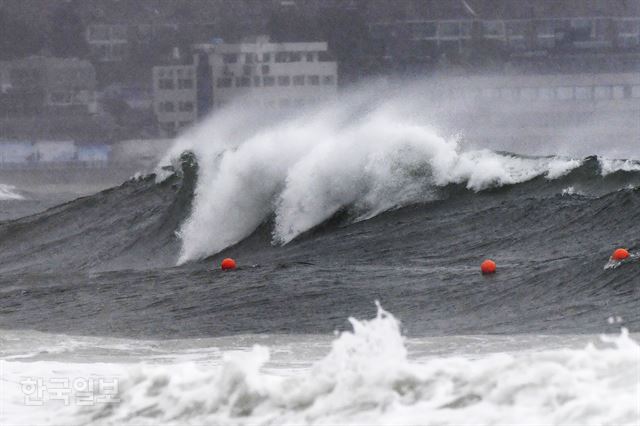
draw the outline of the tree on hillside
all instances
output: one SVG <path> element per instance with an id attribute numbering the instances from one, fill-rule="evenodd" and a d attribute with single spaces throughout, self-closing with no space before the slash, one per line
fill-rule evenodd
<path id="1" fill-rule="evenodd" d="M 53 54 L 60 57 L 75 57 L 82 58 L 86 56 L 89 51 L 85 36 L 85 28 L 79 16 L 75 11 L 72 3 L 65 3 L 58 6 L 51 18 L 51 24 L 49 42 L 49 46 Z"/>

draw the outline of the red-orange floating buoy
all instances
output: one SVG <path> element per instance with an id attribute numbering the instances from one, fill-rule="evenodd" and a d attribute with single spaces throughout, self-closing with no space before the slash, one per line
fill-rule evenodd
<path id="1" fill-rule="evenodd" d="M 230 258 L 225 258 L 221 263 L 221 269 L 224 271 L 235 270 L 237 266 L 235 260 L 234 260 Z"/>
<path id="2" fill-rule="evenodd" d="M 493 260 L 489 259 L 486 259 L 486 260 L 482 262 L 481 267 L 482 274 L 492 274 L 496 272 L 496 264 Z"/>
<path id="3" fill-rule="evenodd" d="M 628 250 L 621 248 L 617 248 L 613 253 L 611 257 L 613 260 L 620 261 L 627 259 L 630 256 Z"/>

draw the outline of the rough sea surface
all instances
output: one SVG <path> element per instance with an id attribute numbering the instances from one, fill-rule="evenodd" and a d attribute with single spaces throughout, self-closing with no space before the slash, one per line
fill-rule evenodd
<path id="1" fill-rule="evenodd" d="M 181 137 L 154 174 L 130 180 L 109 190 L 54 206 L 9 187 L 1 187 L 0 267 L 0 424 L 221 424 L 640 424 L 640 240 L 640 162 L 601 156 L 520 155 L 502 151 L 473 148 L 387 106 L 375 108 L 335 107 L 271 123 L 234 112 L 215 116 L 206 124 Z M 51 388 L 38 406 L 25 405 L 25 380 L 85 380 L 87 388 L 68 386 L 72 402 L 51 398 Z M 496 275 L 481 276 L 478 265 L 487 257 L 499 265 Z M 225 273 L 217 267 L 225 256 L 237 259 L 239 270 Z M 628 248 L 632 257 L 622 262 L 608 262 L 616 247 Z M 105 401 L 104 380 L 118 382 L 111 401 Z M 95 399 L 81 405 L 77 396 L 86 391 Z"/>

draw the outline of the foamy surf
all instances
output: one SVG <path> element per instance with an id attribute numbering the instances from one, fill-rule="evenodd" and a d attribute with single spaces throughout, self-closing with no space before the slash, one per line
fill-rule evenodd
<path id="1" fill-rule="evenodd" d="M 0 201 L 5 200 L 23 200 L 24 196 L 20 194 L 16 187 L 12 185 L 4 184 L 0 184 Z"/>
<path id="2" fill-rule="evenodd" d="M 406 339 L 396 318 L 379 307 L 376 318 L 368 321 L 350 320 L 354 331 L 343 332 L 329 344 L 321 339 L 290 336 L 284 360 L 282 346 L 270 349 L 260 345 L 223 351 L 209 350 L 209 358 L 183 362 L 188 355 L 205 351 L 180 350 L 173 360 L 143 356 L 145 364 L 132 364 L 125 358 L 122 363 L 66 363 L 58 361 L 2 362 L 3 412 L 0 418 L 3 424 L 89 424 L 121 425 L 198 424 L 225 425 L 290 424 L 415 424 L 438 425 L 478 424 L 608 424 L 633 425 L 638 423 L 640 412 L 637 402 L 640 395 L 640 347 L 624 329 L 618 337 L 606 337 L 582 347 L 570 347 L 571 336 L 540 338 L 511 336 L 507 338 L 461 337 Z M 30 375 L 49 377 L 92 377 L 95 381 L 94 396 L 102 397 L 97 380 L 105 377 L 118 380 L 117 391 L 111 403 L 65 404 L 61 401 L 49 401 L 40 406 L 25 407 L 21 386 L 27 366 Z M 307 339 L 319 345 L 318 350 L 304 360 L 286 353 L 306 346 Z M 128 349 L 133 359 L 140 358 L 141 344 L 115 340 L 110 348 Z M 235 344 L 249 343 L 251 339 L 234 339 Z M 162 352 L 155 346 L 155 356 Z M 274 365 L 272 356 L 280 361 Z"/>

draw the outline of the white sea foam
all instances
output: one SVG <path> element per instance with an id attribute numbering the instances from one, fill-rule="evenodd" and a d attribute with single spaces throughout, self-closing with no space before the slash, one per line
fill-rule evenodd
<path id="1" fill-rule="evenodd" d="M 24 196 L 20 194 L 15 186 L 4 184 L 0 184 L 0 200 L 23 200 Z"/>
<path id="2" fill-rule="evenodd" d="M 552 179 L 557 179 L 568 174 L 570 172 L 583 164 L 583 161 L 574 159 L 560 158 L 555 158 L 549 163 L 548 167 L 549 169 L 546 175 L 547 179 L 554 180 Z"/>
<path id="3" fill-rule="evenodd" d="M 633 160 L 625 160 L 615 159 L 599 158 L 599 162 L 601 170 L 601 174 L 604 176 L 620 171 L 624 171 L 628 172 L 635 171 L 640 171 L 640 162 Z"/>
<path id="4" fill-rule="evenodd" d="M 522 157 L 481 149 L 466 149 L 457 137 L 442 137 L 428 122 L 428 116 L 407 113 L 407 107 L 398 98 L 380 102 L 357 93 L 287 117 L 277 117 L 235 105 L 214 115 L 201 126 L 193 129 L 179 139 L 162 164 L 174 162 L 182 151 L 191 150 L 196 154 L 200 168 L 192 213 L 179 232 L 182 239 L 180 263 L 208 256 L 244 239 L 271 215 L 275 214 L 274 243 L 287 243 L 300 234 L 321 223 L 343 208 L 348 208 L 359 218 L 368 218 L 388 209 L 433 199 L 437 188 L 453 183 L 462 184 L 474 191 L 526 181 L 538 176 L 554 179 L 562 176 L 580 165 L 581 161 L 565 158 Z"/>
<path id="5" fill-rule="evenodd" d="M 570 186 L 568 187 L 563 189 L 561 193 L 562 196 L 585 195 L 583 193 L 577 190 L 576 189 L 574 186 Z"/>
<path id="6" fill-rule="evenodd" d="M 302 368 L 292 359 L 276 368 L 265 368 L 271 351 L 262 345 L 249 350 L 220 352 L 209 350 L 219 360 L 215 362 L 158 362 L 142 364 L 131 364 L 143 351 L 158 352 L 161 346 L 121 340 L 103 344 L 111 352 L 131 346 L 132 359 L 126 357 L 123 363 L 73 363 L 57 361 L 3 362 L 0 422 L 4 424 L 93 424 L 124 425 L 201 424 L 224 425 L 297 424 L 419 424 L 434 425 L 481 424 L 596 424 L 637 425 L 640 409 L 637 402 L 640 397 L 640 346 L 623 330 L 618 337 L 606 337 L 581 349 L 565 347 L 570 338 L 562 338 L 563 345 L 536 350 L 526 335 L 522 337 L 522 349 L 509 352 L 478 353 L 471 355 L 438 354 L 416 359 L 408 354 L 409 342 L 402 336 L 400 322 L 379 307 L 377 317 L 368 321 L 350 320 L 354 331 L 341 333 L 330 345 L 328 354 Z M 97 380 L 105 377 L 118 378 L 116 402 L 108 404 L 95 402 L 86 406 L 46 400 L 42 406 L 25 406 L 21 382 L 27 377 L 41 377 L 46 384 L 49 377 L 94 378 L 92 394 L 101 395 Z M 95 342 L 68 338 L 82 354 Z M 488 342 L 479 337 L 466 340 L 465 349 L 474 352 L 473 341 L 485 348 Z M 291 336 L 291 347 L 307 346 L 304 339 Z M 517 341 L 518 336 L 508 336 L 495 350 Z M 427 339 L 423 345 L 437 345 L 438 339 Z M 192 349 L 181 353 L 192 355 Z M 75 401 L 75 390 L 69 396 Z"/>
<path id="7" fill-rule="evenodd" d="M 437 425 L 478 424 L 598 424 L 637 425 L 640 413 L 637 402 L 640 397 L 640 347 L 624 330 L 618 338 L 603 337 L 601 342 L 578 349 L 561 348 L 540 350 L 521 350 L 509 353 L 480 353 L 473 356 L 433 356 L 416 360 L 408 355 L 406 339 L 401 335 L 399 322 L 390 314 L 379 308 L 376 318 L 369 321 L 350 320 L 354 331 L 343 333 L 333 341 L 328 354 L 304 368 L 265 369 L 271 353 L 266 347 L 256 346 L 251 350 L 227 352 L 214 364 L 193 363 L 132 365 L 128 364 L 74 364 L 38 361 L 29 363 L 5 362 L 2 379 L 4 412 L 0 414 L 0 421 L 11 424 L 97 424 L 122 425 L 201 424 L 224 425 L 297 424 L 416 424 Z M 112 404 L 95 403 L 88 406 L 48 402 L 42 407 L 25 407 L 19 385 L 22 376 L 91 377 L 119 377 L 117 402 Z"/>

